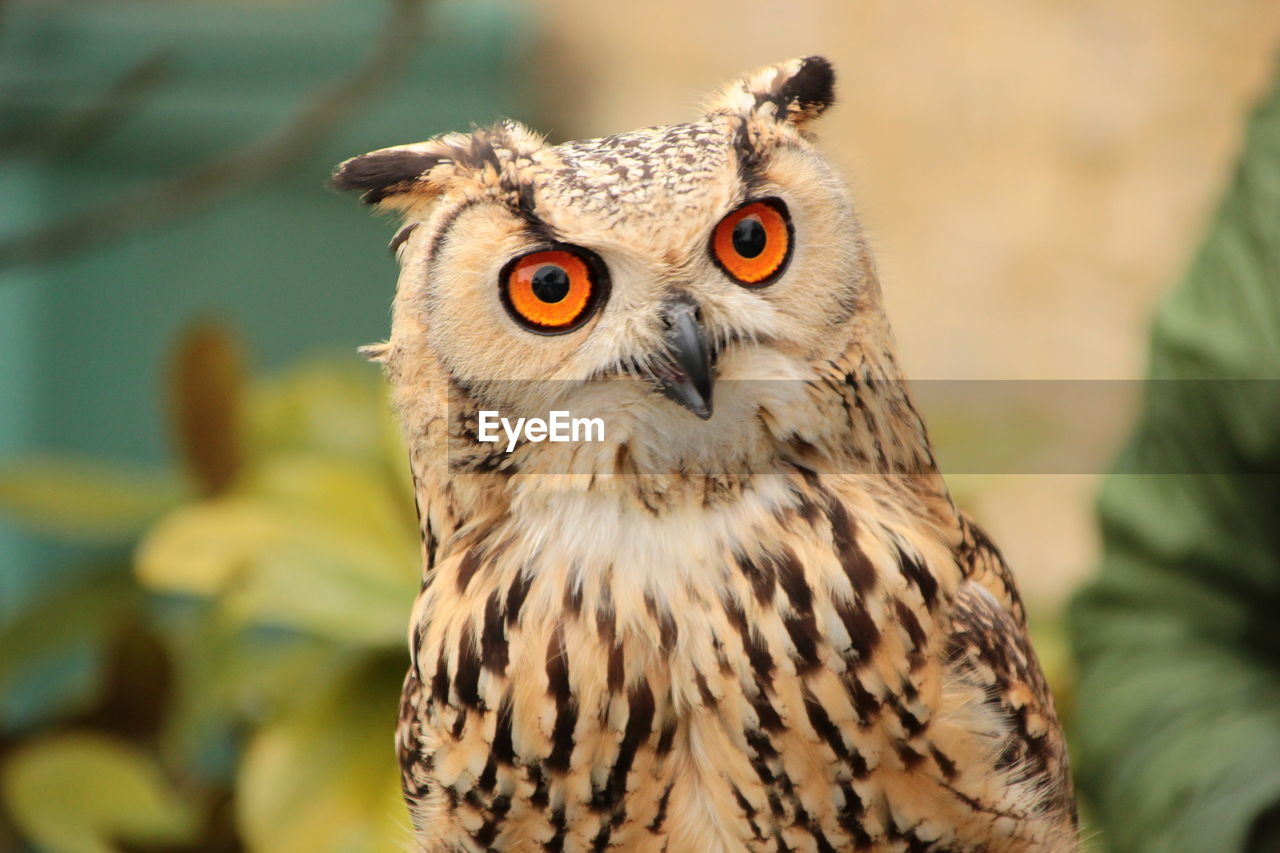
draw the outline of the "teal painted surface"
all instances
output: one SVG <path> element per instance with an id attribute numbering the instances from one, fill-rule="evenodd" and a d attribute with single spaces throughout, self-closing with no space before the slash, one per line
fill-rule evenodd
<path id="1" fill-rule="evenodd" d="M 161 400 L 166 356 L 179 330 L 196 317 L 224 319 L 242 336 L 258 371 L 312 352 L 345 351 L 385 336 L 396 268 L 385 248 L 392 227 L 324 187 L 331 167 L 346 156 L 509 115 L 523 119 L 524 31 L 515 3 L 460 1 L 428 5 L 425 37 L 402 75 L 281 172 L 205 209 L 86 253 L 0 273 L 0 454 L 6 457 L 41 448 L 160 463 L 169 457 Z M 301 4 L 7 3 L 0 43 L 0 135 L 5 144 L 0 191 L 0 228 L 7 234 L 121 197 L 280 126 L 320 91 L 362 63 L 383 23 L 385 5 L 361 0 Z M 119 124 L 89 146 L 50 160 L 22 150 L 39 130 L 74 108 L 89 104 L 132 67 L 165 50 L 170 71 Z M 81 563 L 85 553 L 35 542 L 0 524 L 0 617 L 65 566 Z"/>

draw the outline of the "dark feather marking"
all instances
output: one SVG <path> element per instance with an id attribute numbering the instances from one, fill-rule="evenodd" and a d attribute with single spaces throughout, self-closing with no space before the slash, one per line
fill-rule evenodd
<path id="1" fill-rule="evenodd" d="M 919 621 L 909 607 L 900 600 L 895 600 L 894 604 L 897 620 L 905 630 L 911 643 L 911 649 L 909 655 L 909 665 L 914 670 L 924 663 L 925 658 L 923 653 L 927 645 L 928 638 Z"/>
<path id="2" fill-rule="evenodd" d="M 626 782 L 639 747 L 650 737 L 655 711 L 654 695 L 648 682 L 642 680 L 631 692 L 629 698 L 629 714 L 623 737 L 620 743 L 617 756 L 611 769 L 604 797 L 605 808 L 610 808 L 621 802 L 626 790 Z"/>
<path id="3" fill-rule="evenodd" d="M 928 726 L 928 720 L 920 720 L 910 711 L 900 705 L 896 705 L 895 711 L 899 721 L 907 735 L 912 738 L 916 737 L 922 733 Z"/>
<path id="4" fill-rule="evenodd" d="M 570 577 L 565 589 L 563 599 L 564 609 L 567 614 L 575 617 L 581 614 L 583 591 L 580 577 L 576 571 L 570 573 Z"/>
<path id="5" fill-rule="evenodd" d="M 823 512 L 820 506 L 813 500 L 809 496 L 808 492 L 800 492 L 796 494 L 796 510 L 802 518 L 811 526 L 816 526 L 817 520 L 823 516 Z"/>
<path id="6" fill-rule="evenodd" d="M 669 783 L 665 788 L 659 800 L 657 811 L 653 820 L 646 828 L 651 832 L 657 834 L 661 831 L 666 818 L 669 800 L 674 783 Z"/>
<path id="7" fill-rule="evenodd" d="M 750 700 L 757 714 L 760 728 L 768 732 L 777 733 L 785 729 L 780 717 L 772 705 L 763 688 L 759 688 Z"/>
<path id="8" fill-rule="evenodd" d="M 921 764 L 924 760 L 924 756 L 905 742 L 899 742 L 894 744 L 895 750 L 907 770 L 913 770 Z"/>
<path id="9" fill-rule="evenodd" d="M 784 626 L 790 637 L 795 648 L 794 660 L 798 672 L 803 675 L 821 668 L 822 664 L 818 651 L 818 644 L 822 637 L 813 614 L 801 616 L 789 616 L 784 619 Z"/>
<path id="10" fill-rule="evenodd" d="M 472 548 L 465 553 L 459 565 L 457 576 L 457 591 L 460 596 L 465 592 L 472 578 L 481 565 L 478 549 Z"/>
<path id="11" fill-rule="evenodd" d="M 504 794 L 494 798 L 489 808 L 490 816 L 474 836 L 474 840 L 483 847 L 489 848 L 498 833 L 505 818 L 511 807 L 511 800 L 509 796 Z"/>
<path id="12" fill-rule="evenodd" d="M 655 754 L 660 758 L 668 754 L 672 748 L 676 731 L 676 724 L 674 719 L 669 719 L 665 724 L 660 734 L 655 750 Z"/>
<path id="13" fill-rule="evenodd" d="M 613 645 L 616 635 L 616 614 L 612 602 L 607 579 L 596 611 L 596 627 L 602 645 L 607 647 Z"/>
<path id="14" fill-rule="evenodd" d="M 576 703 L 569 703 L 557 715 L 552 735 L 552 749 L 546 760 L 546 766 L 554 772 L 568 772 L 574 746 L 574 730 L 576 726 L 578 713 Z"/>
<path id="15" fill-rule="evenodd" d="M 426 632 L 428 628 L 428 624 L 425 620 L 421 620 L 414 626 L 413 633 L 413 641 L 410 649 L 410 653 L 414 669 L 418 669 L 418 656 L 423 647 Z"/>
<path id="16" fill-rule="evenodd" d="M 481 638 L 481 652 L 485 668 L 497 674 L 504 674 L 508 663 L 508 648 L 501 605 L 500 591 L 494 590 L 486 601 L 484 620 Z"/>
<path id="17" fill-rule="evenodd" d="M 759 635 L 748 626 L 745 613 L 736 599 L 730 598 L 723 602 L 726 614 L 739 634 L 749 661 L 758 678 L 766 685 L 771 683 L 774 664 L 773 660 Z"/>
<path id="18" fill-rule="evenodd" d="M 801 614 L 812 614 L 812 591 L 805 579 L 804 570 L 793 550 L 784 546 L 783 551 L 770 561 L 776 569 L 776 574 L 794 609 Z"/>
<path id="19" fill-rule="evenodd" d="M 773 785 L 774 777 L 766 762 L 778 756 L 777 751 L 767 737 L 759 731 L 748 731 L 743 734 L 749 746 L 753 751 L 756 757 L 752 763 L 762 781 L 767 785 Z"/>
<path id="20" fill-rule="evenodd" d="M 862 780 L 866 779 L 870 774 L 870 769 L 867 764 L 861 753 L 856 750 L 851 750 L 849 756 L 848 762 L 852 773 L 855 779 Z"/>
<path id="21" fill-rule="evenodd" d="M 946 780 L 951 781 L 956 777 L 958 771 L 955 763 L 947 756 L 934 746 L 930 745 L 930 753 L 942 774 Z"/>
<path id="22" fill-rule="evenodd" d="M 451 731 L 452 738 L 456 741 L 461 739 L 466 728 L 467 717 L 468 711 L 464 708 L 457 711 Z"/>
<path id="23" fill-rule="evenodd" d="M 806 809 L 800 804 L 799 799 L 795 797 L 795 824 L 809 833 L 814 839 L 818 853 L 838 853 L 809 815 Z"/>
<path id="24" fill-rule="evenodd" d="M 497 760 L 491 751 L 488 759 L 476 783 L 478 788 L 487 794 L 492 793 L 496 784 Z"/>
<path id="25" fill-rule="evenodd" d="M 870 850 L 873 844 L 871 836 L 867 833 L 862 824 L 862 819 L 865 812 L 865 805 L 850 783 L 844 782 L 840 784 L 840 789 L 844 796 L 844 804 L 837 814 L 837 819 L 840 825 L 853 839 L 856 850 Z"/>
<path id="26" fill-rule="evenodd" d="M 709 708 L 715 708 L 718 703 L 708 683 L 704 674 L 698 669 L 695 673 L 695 682 L 704 705 Z"/>
<path id="27" fill-rule="evenodd" d="M 767 794 L 767 800 L 772 814 L 777 818 L 781 818 L 785 816 L 786 812 L 776 791 L 770 789 Z M 785 849 L 780 834 L 777 839 L 781 849 Z"/>
<path id="28" fill-rule="evenodd" d="M 483 703 L 478 691 L 478 682 L 481 666 L 472 638 L 471 622 L 463 624 L 458 645 L 458 661 L 454 686 L 461 706 L 483 710 Z"/>
<path id="29" fill-rule="evenodd" d="M 881 701 L 865 687 L 857 677 L 845 678 L 846 687 L 858 716 L 860 726 L 866 728 L 873 724 L 881 709 Z"/>
<path id="30" fill-rule="evenodd" d="M 562 853 L 568 829 L 564 807 L 560 806 L 553 811 L 549 821 L 554 831 L 553 837 L 542 846 L 549 853 Z"/>
<path id="31" fill-rule="evenodd" d="M 856 665 L 869 661 L 881 638 L 880 632 L 867 609 L 859 602 L 837 597 L 835 608 L 849 636 L 854 659 L 852 663 Z"/>
<path id="32" fill-rule="evenodd" d="M 437 665 L 432 677 L 432 698 L 434 702 L 447 705 L 450 691 L 450 681 L 448 671 L 448 664 L 445 648 L 442 644 L 438 657 Z"/>
<path id="33" fill-rule="evenodd" d="M 757 813 L 757 811 L 748 801 L 736 785 L 731 785 L 731 791 L 739 807 L 742 811 L 753 834 L 753 838 L 757 840 L 764 840 L 760 828 L 754 819 Z"/>
<path id="34" fill-rule="evenodd" d="M 612 646 L 609 653 L 607 668 L 607 685 L 610 693 L 619 693 L 625 684 L 625 671 L 624 646 L 619 643 Z"/>
<path id="35" fill-rule="evenodd" d="M 552 748 L 545 765 L 555 772 L 564 772 L 568 770 L 574 746 L 574 733 L 578 716 L 578 710 L 570 689 L 567 652 L 564 646 L 563 633 L 557 629 L 548 645 L 546 667 L 549 683 L 548 690 L 558 708 L 552 735 Z"/>
<path id="36" fill-rule="evenodd" d="M 856 540 L 855 523 L 844 506 L 828 494 L 827 516 L 831 529 L 833 544 L 841 564 L 854 590 L 861 596 L 868 596 L 876 587 L 877 579 L 874 567 Z"/>
<path id="37" fill-rule="evenodd" d="M 756 598 L 762 607 L 766 607 L 772 603 L 776 583 L 772 562 L 766 559 L 759 566 L 750 558 L 744 555 L 737 555 L 737 565 L 752 587 Z"/>
<path id="38" fill-rule="evenodd" d="M 513 711 L 511 694 L 504 696 L 499 708 L 495 726 L 495 733 L 491 748 L 491 758 L 505 765 L 513 765 L 515 760 L 512 736 L 512 719 Z"/>
<path id="39" fill-rule="evenodd" d="M 534 787 L 534 791 L 530 796 L 529 802 L 532 807 L 538 810 L 545 810 L 549 804 L 549 787 L 545 777 L 537 765 L 528 765 L 527 770 L 528 780 Z"/>
<path id="40" fill-rule="evenodd" d="M 848 760 L 850 751 L 843 739 L 838 727 L 833 723 L 825 710 L 806 689 L 804 699 L 804 704 L 809 721 L 815 731 L 832 750 L 836 756 L 842 760 Z"/>
<path id="41" fill-rule="evenodd" d="M 657 623 L 659 628 L 660 644 L 663 651 L 669 652 L 674 649 L 678 634 L 678 629 L 673 616 L 668 608 L 660 608 L 651 592 L 645 591 L 645 602 L 646 608 L 651 616 Z"/>
<path id="42" fill-rule="evenodd" d="M 896 545 L 899 564 L 903 574 L 920 592 L 927 608 L 932 609 L 937 599 L 938 582 L 929 571 L 927 567 L 915 558 L 907 554 L 900 545 Z"/>
<path id="43" fill-rule="evenodd" d="M 509 628 L 518 622 L 521 609 L 529 591 L 533 579 L 531 573 L 522 569 L 516 577 L 508 590 L 506 605 L 506 621 Z"/>

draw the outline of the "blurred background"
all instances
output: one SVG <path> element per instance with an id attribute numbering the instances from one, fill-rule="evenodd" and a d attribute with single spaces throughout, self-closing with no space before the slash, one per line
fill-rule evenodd
<path id="1" fill-rule="evenodd" d="M 841 102 L 819 126 L 823 149 L 843 168 L 859 199 L 908 376 L 915 380 L 1126 380 L 1141 377 L 1149 314 L 1190 256 L 1238 152 L 1243 119 L 1275 71 L 1280 5 L 1268 0 L 1203 3 L 1144 0 L 990 0 L 962 5 L 893 0 L 798 0 L 785 6 L 718 0 L 611 4 L 574 0 L 279 0 L 271 3 L 8 0 L 0 11 L 0 850 L 388 850 L 408 841 L 390 743 L 419 558 L 404 462 L 376 372 L 353 349 L 386 336 L 396 268 L 385 247 L 393 227 L 324 188 L 331 166 L 350 155 L 512 115 L 559 141 L 692 118 L 702 96 L 749 67 L 816 52 L 835 60 Z M 1097 417 L 1086 460 L 1063 472 L 958 466 L 951 485 L 1004 549 L 1024 588 L 1044 661 L 1069 716 L 1072 676 L 1058 621 L 1064 600 L 1095 562 L 1091 495 L 1131 417 L 1123 393 Z M 989 429 L 926 399 L 926 419 L 957 443 L 992 441 Z M 1053 427 L 1033 411 L 1002 425 L 1022 442 L 1053 442 Z"/>

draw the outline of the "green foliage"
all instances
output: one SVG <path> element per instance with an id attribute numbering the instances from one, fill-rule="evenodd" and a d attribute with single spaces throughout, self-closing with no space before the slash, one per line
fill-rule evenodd
<path id="1" fill-rule="evenodd" d="M 84 458 L 45 456 L 33 456 L 0 465 L 0 512 L 14 521 L 43 534 L 69 540 L 106 544 L 128 542 L 135 538 L 155 519 L 180 501 L 184 493 L 180 480 L 168 472 L 158 472 Z"/>
<path id="2" fill-rule="evenodd" d="M 102 735 L 86 733 L 64 733 L 26 743 L 5 762 L 0 779 L 8 812 L 25 835 L 45 848 L 70 853 L 109 853 L 117 849 L 113 841 L 150 844 L 191 842 L 197 829 L 196 812 L 171 786 L 152 755 L 136 747 Z"/>
<path id="3" fill-rule="evenodd" d="M 393 492 L 384 479 L 357 464 L 313 454 L 293 454 L 267 460 L 244 476 L 230 493 L 182 507 L 162 519 L 145 537 L 135 557 L 139 580 L 152 590 L 214 598 L 238 624 L 289 627 L 377 648 L 403 642 L 404 627 L 418 582 L 405 569 L 419 560 L 413 526 L 399 505 L 412 500 Z"/>
<path id="4" fill-rule="evenodd" d="M 355 362 L 311 363 L 266 379 L 243 382 L 232 341 L 207 325 L 196 330 L 179 346 L 170 391 L 182 473 L 147 471 L 77 459 L 31 458 L 0 468 L 0 512 L 28 527 L 69 540 L 135 543 L 128 569 L 76 575 L 80 580 L 28 606 L 0 630 L 0 766 L 0 844 L 6 823 L 41 851 L 115 851 L 125 844 L 170 850 L 369 851 L 401 848 L 410 837 L 392 745 L 400 683 L 407 663 L 403 634 L 420 576 L 420 556 L 407 467 L 376 372 Z"/>
<path id="5" fill-rule="evenodd" d="M 239 823 L 251 848 L 263 850 L 320 850 L 357 853 L 361 851 L 403 849 L 411 837 L 402 799 L 399 771 L 394 762 L 387 760 L 396 721 L 396 703 L 382 701 L 399 693 L 404 667 L 383 662 L 360 665 L 342 673 L 309 702 L 261 726 L 251 738 L 237 778 Z"/>

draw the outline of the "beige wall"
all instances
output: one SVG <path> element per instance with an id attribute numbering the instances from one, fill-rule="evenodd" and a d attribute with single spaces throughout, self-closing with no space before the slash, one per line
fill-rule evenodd
<path id="1" fill-rule="evenodd" d="M 544 0 L 534 3 L 544 84 L 542 106 L 554 141 L 691 118 L 702 95 L 742 70 L 792 56 L 821 52 L 836 62 L 840 103 L 819 128 L 824 148 L 843 168 L 855 190 L 879 265 L 904 364 L 912 378 L 1127 378 L 1141 376 L 1147 319 L 1157 296 L 1175 280 L 1210 212 L 1239 143 L 1241 118 L 1269 81 L 1280 40 L 1280 3 L 1275 0 L 1052 0 L 977 0 L 963 3 L 920 0 L 791 0 L 785 3 L 731 0 Z M 1090 476 L 957 477 L 956 489 L 1004 545 L 1032 598 L 1054 603 L 1091 565 Z"/>

